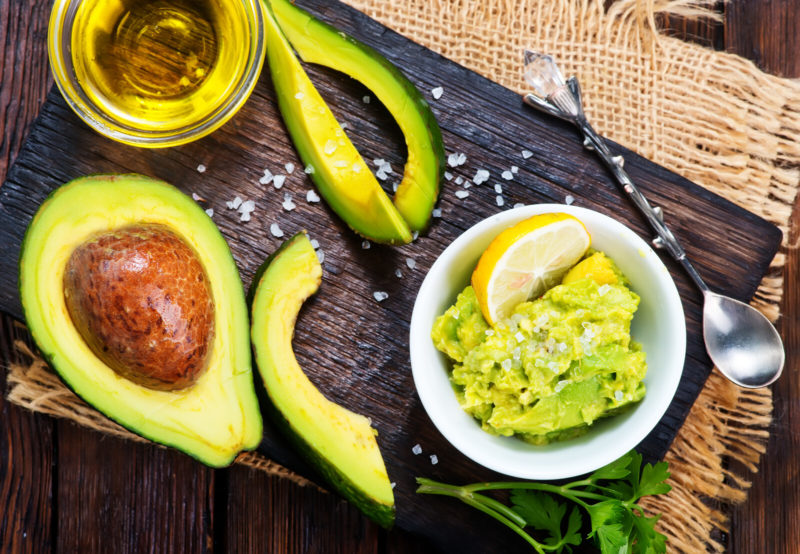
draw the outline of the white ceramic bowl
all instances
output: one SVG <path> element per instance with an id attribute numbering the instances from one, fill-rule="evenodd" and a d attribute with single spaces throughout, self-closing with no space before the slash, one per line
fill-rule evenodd
<path id="1" fill-rule="evenodd" d="M 426 276 L 416 298 L 410 326 L 410 356 L 414 381 L 423 406 L 434 424 L 446 439 L 465 455 L 487 468 L 514 477 L 545 480 L 575 477 L 592 471 L 618 458 L 641 442 L 657 424 L 671 402 L 681 377 L 685 358 L 686 330 L 681 300 L 671 276 L 659 257 L 644 240 L 618 221 L 597 212 L 579 207 L 554 204 L 542 204 L 522 207 L 502 212 L 483 220 L 465 232 L 443 251 Z M 561 212 L 573 215 L 582 221 L 591 235 L 593 248 L 603 251 L 614 260 L 630 281 L 632 290 L 641 296 L 641 302 L 632 322 L 631 337 L 642 344 L 647 356 L 646 397 L 626 413 L 596 421 L 587 434 L 578 438 L 542 446 L 530 445 L 516 438 L 494 436 L 483 431 L 477 421 L 461 409 L 449 380 L 450 360 L 435 348 L 430 336 L 435 319 L 447 309 L 466 285 L 480 256 L 494 237 L 504 229 L 535 214 Z"/>

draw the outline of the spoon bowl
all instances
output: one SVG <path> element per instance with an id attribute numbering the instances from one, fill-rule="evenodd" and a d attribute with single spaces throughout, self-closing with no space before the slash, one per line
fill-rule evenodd
<path id="1" fill-rule="evenodd" d="M 748 388 L 757 388 L 766 386 L 774 382 L 780 375 L 784 367 L 785 355 L 781 339 L 775 328 L 763 314 L 751 306 L 729 297 L 706 290 L 704 294 L 703 327 L 704 341 L 709 355 L 721 373 L 737 385 Z"/>

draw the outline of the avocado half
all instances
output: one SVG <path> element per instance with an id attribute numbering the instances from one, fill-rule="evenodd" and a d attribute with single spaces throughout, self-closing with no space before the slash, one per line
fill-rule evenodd
<path id="1" fill-rule="evenodd" d="M 426 229 L 438 196 L 439 184 L 443 174 L 445 157 L 441 131 L 428 104 L 412 83 L 393 65 L 376 51 L 297 7 L 287 0 L 264 0 L 267 6 L 268 48 L 269 65 L 283 118 L 303 162 L 315 168 L 311 176 L 326 201 L 354 231 L 376 242 L 405 243 L 411 241 L 411 232 Z M 408 154 L 403 176 L 392 203 L 315 88 L 292 51 L 292 46 L 304 61 L 321 65 L 343 72 L 365 85 L 384 105 L 395 119 L 405 138 Z"/>
<path id="2" fill-rule="evenodd" d="M 139 175 L 95 175 L 74 180 L 57 189 L 39 208 L 27 230 L 20 255 L 20 295 L 28 327 L 41 352 L 66 384 L 88 403 L 110 418 L 132 431 L 155 442 L 174 447 L 211 466 L 220 467 L 231 463 L 239 451 L 256 447 L 262 436 L 262 422 L 252 378 L 247 309 L 240 277 L 227 244 L 214 223 L 193 200 L 165 182 Z M 64 284 L 65 269 L 72 254 L 80 245 L 103 233 L 140 224 L 164 225 L 193 249 L 206 273 L 214 305 L 214 336 L 209 349 L 207 368 L 192 385 L 180 390 L 153 390 L 118 374 L 96 355 L 74 324 L 65 301 Z"/>
<path id="3" fill-rule="evenodd" d="M 251 339 L 257 365 L 272 406 L 276 421 L 287 436 L 338 492 L 354 504 L 366 515 L 384 527 L 393 525 L 395 512 L 393 491 L 376 438 L 376 433 L 367 417 L 353 412 L 325 398 L 304 373 L 297 361 L 292 346 L 296 318 L 304 301 L 316 292 L 321 281 L 322 269 L 315 252 L 306 234 L 301 232 L 288 239 L 259 269 L 250 291 L 252 320 Z"/>

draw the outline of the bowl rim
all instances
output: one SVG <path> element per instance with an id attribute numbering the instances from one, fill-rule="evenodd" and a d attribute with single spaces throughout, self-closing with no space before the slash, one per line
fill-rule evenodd
<path id="1" fill-rule="evenodd" d="M 631 229 L 614 218 L 597 211 L 577 206 L 549 203 L 518 207 L 495 214 L 480 221 L 462 233 L 439 254 L 420 285 L 414 305 L 409 328 L 409 353 L 415 388 L 429 418 L 445 439 L 464 455 L 480 465 L 499 473 L 518 478 L 548 480 L 569 478 L 589 473 L 618 458 L 639 444 L 656 427 L 671 403 L 681 379 L 685 362 L 686 340 L 686 325 L 681 299 L 676 286 L 663 261 L 643 239 Z M 451 414 L 453 401 L 442 401 L 440 394 L 441 386 L 434 392 L 428 384 L 429 378 L 441 381 L 442 377 L 430 377 L 430 361 L 423 349 L 432 347 L 430 328 L 431 297 L 441 272 L 452 264 L 469 244 L 482 237 L 488 241 L 505 228 L 534 215 L 550 212 L 567 213 L 576 217 L 589 227 L 603 227 L 610 232 L 620 233 L 639 254 L 658 277 L 658 290 L 664 290 L 665 297 L 659 299 L 659 311 L 664 306 L 664 320 L 673 340 L 669 350 L 675 354 L 665 365 L 669 379 L 658 395 L 651 394 L 648 410 L 637 414 L 636 421 L 630 424 L 636 432 L 627 434 L 606 448 L 595 448 L 591 456 L 582 456 L 554 466 L 543 466 L 533 463 L 536 457 L 548 456 L 552 452 L 564 452 L 569 455 L 572 446 L 584 437 L 556 443 L 543 447 L 531 445 L 512 437 L 497 437 L 481 430 L 478 422 L 460 408 L 453 392 L 452 397 L 461 415 Z M 513 463 L 510 456 L 499 456 L 503 449 L 491 447 L 504 444 L 531 449 L 531 463 L 524 467 Z M 470 432 L 470 440 L 443 414 L 449 414 L 458 419 L 469 418 L 481 434 Z M 581 445 L 591 440 L 591 436 L 604 434 L 590 432 Z M 443 372 L 443 378 L 449 383 L 449 376 Z M 478 438 L 479 445 L 472 442 L 472 438 Z M 493 235 L 487 239 L 486 235 L 493 231 Z"/>

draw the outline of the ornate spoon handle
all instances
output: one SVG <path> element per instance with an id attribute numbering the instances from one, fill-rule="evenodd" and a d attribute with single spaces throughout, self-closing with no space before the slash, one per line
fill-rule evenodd
<path id="1" fill-rule="evenodd" d="M 595 151 L 613 175 L 619 185 L 645 217 L 658 236 L 651 242 L 657 249 L 664 249 L 677 261 L 681 264 L 701 291 L 705 294 L 709 289 L 688 259 L 684 250 L 677 239 L 665 223 L 662 210 L 652 206 L 638 188 L 624 169 L 624 160 L 622 156 L 614 156 L 609 149 L 604 140 L 590 125 L 584 113 L 580 85 L 575 77 L 570 77 L 565 83 L 558 68 L 551 57 L 525 50 L 526 79 L 534 88 L 538 95 L 527 94 L 522 97 L 525 103 L 539 110 L 572 123 L 578 127 L 584 138 L 583 144 L 587 149 Z"/>

